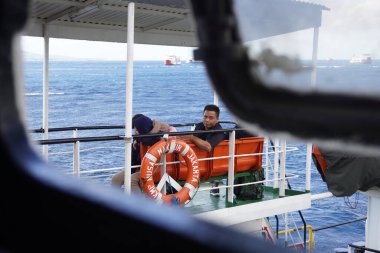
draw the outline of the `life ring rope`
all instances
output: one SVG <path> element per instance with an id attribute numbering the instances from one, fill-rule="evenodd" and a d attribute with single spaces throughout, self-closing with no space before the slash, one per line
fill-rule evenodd
<path id="1" fill-rule="evenodd" d="M 145 155 L 141 164 L 141 179 L 143 183 L 143 189 L 146 195 L 154 199 L 161 204 L 163 202 L 168 203 L 180 203 L 178 204 L 186 203 L 193 198 L 199 185 L 200 179 L 197 156 L 187 143 L 181 140 L 169 138 L 167 141 L 161 140 L 152 146 Z M 177 153 L 181 155 L 186 162 L 187 168 L 187 172 L 186 181 L 183 187 L 168 174 L 164 173 L 157 186 L 157 188 L 152 177 L 158 166 L 156 166 L 156 162 L 163 157 L 163 155 L 169 153 Z M 167 182 L 177 190 L 177 193 L 167 195 L 160 192 L 166 183 Z"/>

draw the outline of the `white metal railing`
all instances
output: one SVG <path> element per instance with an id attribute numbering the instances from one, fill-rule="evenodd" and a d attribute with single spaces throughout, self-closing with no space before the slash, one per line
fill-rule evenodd
<path id="1" fill-rule="evenodd" d="M 90 169 L 83 170 L 80 165 L 79 158 L 78 160 L 78 166 L 73 166 L 73 170 L 68 174 L 75 174 L 79 176 L 82 176 L 86 174 L 90 174 L 99 172 L 120 171 L 124 169 L 122 166 L 118 167 L 107 168 L 95 169 L 90 170 Z M 97 147 L 91 148 L 81 150 L 73 148 L 75 152 L 68 151 L 66 152 L 62 152 L 50 153 L 51 156 L 55 155 L 64 154 L 73 154 L 73 157 L 80 157 L 80 153 L 96 150 L 103 149 L 123 149 L 123 147 Z M 285 153 L 278 149 L 278 151 L 271 151 L 259 153 L 243 154 L 237 155 L 233 155 L 234 158 L 254 156 L 267 155 L 278 153 Z M 197 159 L 200 161 L 216 160 L 221 159 L 226 159 L 232 157 L 229 155 L 227 156 L 220 156 L 208 158 L 203 158 Z M 263 166 L 268 168 L 268 176 L 269 174 L 269 169 L 273 170 L 273 166 L 269 158 Z M 282 179 L 278 176 L 277 179 L 267 179 L 262 182 L 267 183 L 278 181 Z M 297 148 L 293 147 L 286 147 L 286 152 L 290 152 L 298 150 Z M 166 165 L 178 164 L 182 161 L 174 161 L 172 162 L 166 162 Z M 108 177 L 111 175 L 99 175 L 95 178 L 104 177 Z M 131 167 L 132 168 L 140 168 L 139 164 Z M 79 167 L 78 168 L 79 173 L 76 172 L 75 167 Z M 165 165 L 162 163 L 156 163 L 160 166 Z M 285 177 L 285 179 L 296 177 L 294 176 L 290 177 Z"/>
<path id="2" fill-rule="evenodd" d="M 265 180 L 252 182 L 239 184 L 228 185 L 220 186 L 216 187 L 222 189 L 227 188 L 231 188 L 245 186 L 251 185 L 264 183 L 269 182 L 273 182 L 276 180 L 274 179 L 267 179 Z M 299 176 L 300 175 L 293 174 L 291 176 L 287 176 L 285 177 L 286 181 L 287 179 L 298 178 Z M 197 190 L 200 191 L 204 191 L 213 189 L 215 189 L 211 187 L 209 188 L 204 188 Z"/>
<path id="3" fill-rule="evenodd" d="M 258 184 L 263 183 L 267 186 L 272 186 L 276 189 L 279 189 L 280 196 L 285 196 L 286 180 L 299 177 L 298 175 L 290 174 L 286 174 L 286 166 L 285 162 L 287 153 L 290 152 L 297 151 L 298 147 L 288 147 L 285 141 L 275 140 L 274 145 L 270 145 L 269 139 L 265 137 L 264 148 L 264 152 L 256 153 L 234 155 L 235 139 L 235 131 L 231 131 L 229 141 L 229 155 L 206 158 L 200 158 L 199 161 L 215 160 L 222 159 L 229 159 L 229 165 L 227 185 L 221 185 L 217 188 L 227 188 L 229 192 L 228 197 L 229 197 L 228 201 L 233 202 L 233 188 L 254 184 Z M 244 157 L 248 157 L 251 156 L 261 156 L 265 157 L 265 164 L 261 167 L 265 168 L 265 180 L 261 181 L 242 184 L 234 184 L 234 158 Z M 109 177 L 114 174 L 108 172 L 115 172 L 123 170 L 124 166 L 109 167 L 93 169 L 83 169 L 81 165 L 80 158 L 82 153 L 103 149 L 118 149 L 122 150 L 126 147 L 117 146 L 109 147 L 103 146 L 84 149 L 81 150 L 80 145 L 80 140 L 73 143 L 72 155 L 73 157 L 73 166 L 72 171 L 67 173 L 88 178 L 94 178 Z M 51 156 L 56 155 L 68 154 L 70 151 L 50 153 Z M 181 163 L 181 161 L 166 162 L 166 159 L 164 162 L 164 166 L 172 164 Z M 78 131 L 76 128 L 73 132 L 74 137 L 78 137 Z M 101 173 L 103 172 L 107 172 L 101 175 L 90 175 L 92 174 Z M 203 191 L 212 189 L 207 187 L 200 190 Z M 138 168 L 139 164 L 131 167 L 132 168 Z M 161 162 L 157 165 L 163 165 Z M 308 177 L 306 174 L 306 180 Z M 273 176 L 271 179 L 270 175 Z"/>
<path id="4" fill-rule="evenodd" d="M 48 155 L 52 156 L 63 155 L 67 155 L 71 154 L 73 157 L 77 157 L 79 158 L 81 153 L 85 153 L 85 152 L 104 149 L 104 150 L 109 149 L 117 149 L 124 150 L 124 147 L 112 147 L 98 146 L 100 147 L 89 148 L 85 149 L 73 148 L 73 151 L 52 152 Z M 120 170 L 125 168 L 123 167 L 106 168 L 95 170 L 85 170 L 81 169 L 80 163 L 80 159 L 78 159 L 78 169 L 80 170 L 80 174 L 88 174 L 92 172 L 110 171 L 115 170 Z M 281 154 L 284 152 L 278 149 L 275 151 L 270 151 L 258 153 L 242 154 L 237 155 L 233 155 L 234 158 L 254 156 L 266 155 L 265 156 L 277 153 Z M 200 158 L 197 160 L 202 161 L 214 160 L 225 159 L 229 158 L 232 156 L 229 155 L 225 156 L 219 156 L 208 158 Z M 263 164 L 263 167 L 268 168 L 267 170 L 272 169 L 273 171 L 273 165 L 268 158 L 266 160 L 267 163 Z M 285 152 L 290 152 L 299 150 L 295 147 L 286 147 Z M 181 161 L 175 161 L 171 162 L 166 162 L 167 165 L 176 164 L 181 163 Z M 78 144 L 78 148 L 80 143 L 77 142 L 73 144 L 74 147 Z M 139 164 L 131 167 L 136 168 L 140 167 Z M 71 173 L 75 173 L 74 167 Z M 164 165 L 161 163 L 157 163 L 157 165 Z M 108 174 L 104 176 L 109 176 Z M 270 182 L 271 180 L 267 181 Z M 271 147 L 273 146 L 268 146 Z"/>

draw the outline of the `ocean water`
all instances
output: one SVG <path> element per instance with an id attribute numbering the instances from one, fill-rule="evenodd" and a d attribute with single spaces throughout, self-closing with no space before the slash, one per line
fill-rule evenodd
<path id="1" fill-rule="evenodd" d="M 125 83 L 126 63 L 120 62 L 104 61 L 100 62 L 94 61 L 76 62 L 52 61 L 49 66 L 49 127 L 116 125 L 123 125 L 125 114 Z M 160 62 L 148 62 L 135 62 L 133 104 L 133 113 L 143 113 L 154 119 L 159 119 L 171 124 L 199 122 L 202 118 L 202 111 L 205 104 L 213 103 L 213 92 L 203 64 L 184 64 L 176 66 L 165 66 Z M 380 76 L 379 69 L 380 63 L 375 61 L 372 65 L 349 65 L 346 61 L 318 62 L 318 87 L 331 91 L 345 91 L 362 92 L 363 86 L 376 83 Z M 362 192 L 347 198 L 332 198 L 312 202 L 312 208 L 303 212 L 306 222 L 315 229 L 366 216 L 367 197 Z M 26 120 L 28 129 L 42 128 L 42 62 L 24 62 Z M 98 149 L 94 149 L 94 143 L 81 143 L 81 169 L 85 171 L 97 168 L 122 167 L 124 163 L 123 143 L 119 141 L 95 143 Z M 361 221 L 338 227 L 314 232 L 314 252 L 333 252 L 334 248 L 345 247 L 350 243 L 364 240 L 365 221 Z M 299 148 L 296 152 L 289 153 L 286 161 L 287 173 L 300 174 L 299 178 L 289 180 L 294 189 L 304 189 L 304 170 L 306 161 L 305 144 L 289 142 L 289 145 Z M 72 144 L 49 145 L 49 160 L 57 169 L 66 171 L 72 169 Z M 328 191 L 327 187 L 312 164 L 312 194 Z M 97 132 L 81 131 L 78 136 L 123 135 L 123 130 L 103 130 Z M 221 113 L 220 119 L 226 121 L 234 120 L 234 118 L 220 101 Z M 61 133 L 49 132 L 49 138 L 73 137 L 73 131 Z M 99 183 L 110 185 L 110 177 L 99 178 Z M 31 138 L 35 140 L 43 139 L 41 134 L 31 134 Z M 298 226 L 302 226 L 296 212 L 292 213 Z M 380 94 L 380 87 L 372 86 L 373 92 Z M 177 130 L 189 130 L 186 128 Z"/>

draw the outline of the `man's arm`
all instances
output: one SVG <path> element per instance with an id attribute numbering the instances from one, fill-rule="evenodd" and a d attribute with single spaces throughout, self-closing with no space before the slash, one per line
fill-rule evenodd
<path id="1" fill-rule="evenodd" d="M 209 152 L 213 149 L 212 148 L 211 144 L 207 141 L 200 139 L 200 138 L 193 135 L 185 135 L 181 136 L 177 136 L 178 139 L 185 140 L 189 140 L 194 143 L 197 147 L 208 152 Z"/>
<path id="2" fill-rule="evenodd" d="M 190 136 L 189 140 L 193 142 L 197 147 L 208 152 L 211 152 L 212 148 L 211 144 L 207 141 L 201 139 L 195 136 L 191 135 Z"/>

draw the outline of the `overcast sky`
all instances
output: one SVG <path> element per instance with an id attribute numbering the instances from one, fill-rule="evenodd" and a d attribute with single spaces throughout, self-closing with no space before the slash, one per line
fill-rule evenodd
<path id="1" fill-rule="evenodd" d="M 52 38 L 50 41 L 50 55 L 61 58 L 63 57 L 72 58 L 90 59 L 113 60 L 126 60 L 127 54 L 127 45 L 123 43 L 100 42 L 79 40 L 57 39 Z M 180 55 L 182 60 L 186 60 L 192 57 L 193 48 L 176 47 L 168 46 L 141 45 L 135 44 L 134 49 L 134 56 L 135 60 L 164 60 L 167 55 Z M 38 37 L 27 37 L 25 35 L 22 39 L 22 45 L 23 51 L 30 53 L 43 55 L 43 39 Z"/>
<path id="2" fill-rule="evenodd" d="M 369 53 L 374 58 L 380 58 L 380 0 L 310 0 L 309 2 L 326 5 L 331 11 L 323 11 L 322 24 L 319 35 L 319 48 L 318 53 L 319 59 L 325 59 L 329 58 L 340 59 L 349 59 L 352 55 L 357 54 Z M 91 59 L 126 60 L 126 45 L 121 43 L 97 42 L 57 39 L 50 39 L 50 55 Z M 147 45 L 135 45 L 135 51 L 134 55 L 136 60 L 162 60 L 168 55 L 179 55 L 184 60 L 192 57 L 192 48 L 171 47 Z M 22 47 L 24 51 L 36 54 L 42 54 L 43 50 L 43 42 L 42 38 L 30 37 L 23 37 L 22 42 Z M 308 40 L 312 43 L 312 30 L 298 33 L 297 48 L 297 54 L 303 58 L 311 56 L 310 46 L 304 45 L 303 40 Z M 283 50 L 290 50 L 284 47 Z"/>
<path id="3" fill-rule="evenodd" d="M 332 10 L 323 12 L 322 21 L 322 26 L 320 29 L 319 43 L 320 47 L 319 53 L 320 57 L 348 58 L 355 54 L 369 53 L 375 58 L 380 58 L 380 0 L 315 0 L 313 2 L 325 5 Z"/>

